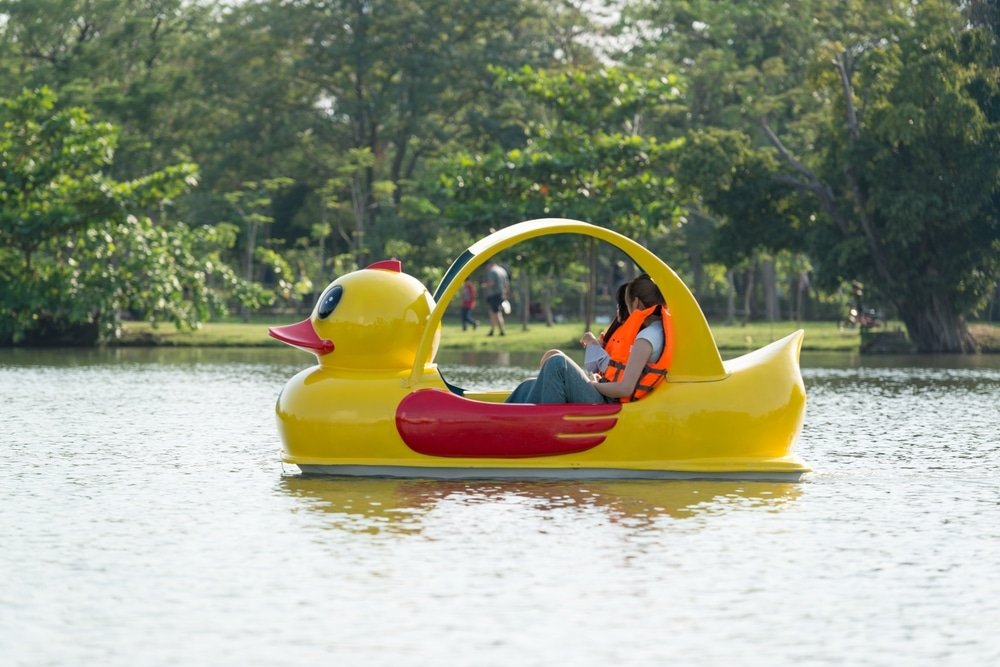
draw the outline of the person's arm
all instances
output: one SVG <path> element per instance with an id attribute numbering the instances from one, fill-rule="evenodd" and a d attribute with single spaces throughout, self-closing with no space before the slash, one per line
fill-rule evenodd
<path id="1" fill-rule="evenodd" d="M 651 357 L 653 351 L 652 344 L 647 340 L 638 337 L 633 344 L 623 374 L 617 382 L 591 382 L 597 391 L 603 395 L 612 398 L 623 398 L 632 394 L 641 375 L 643 368 Z"/>
<path id="2" fill-rule="evenodd" d="M 581 345 L 584 347 L 584 368 L 587 372 L 592 373 L 602 372 L 607 368 L 610 358 L 599 341 L 592 332 L 589 331 L 584 333 L 580 340 Z"/>

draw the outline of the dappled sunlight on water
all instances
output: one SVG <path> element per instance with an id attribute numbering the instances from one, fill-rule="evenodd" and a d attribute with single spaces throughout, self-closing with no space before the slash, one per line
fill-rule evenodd
<path id="1" fill-rule="evenodd" d="M 281 462 L 272 408 L 284 381 L 313 360 L 297 351 L 261 350 L 123 350 L 84 352 L 0 350 L 0 422 L 5 466 L 0 466 L 0 571 L 0 655 L 5 665 L 328 664 L 346 665 L 649 664 L 987 665 L 1000 663 L 1000 486 L 1000 364 L 989 362 L 824 357 L 803 368 L 810 402 L 798 451 L 816 470 L 801 483 L 673 481 L 570 482 L 359 480 L 304 476 Z M 445 357 L 441 361 L 448 381 L 474 389 L 510 388 L 530 373 L 534 361 Z"/>

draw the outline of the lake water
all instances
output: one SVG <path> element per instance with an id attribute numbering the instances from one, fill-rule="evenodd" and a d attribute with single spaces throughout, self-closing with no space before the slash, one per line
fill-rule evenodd
<path id="1" fill-rule="evenodd" d="M 868 358 L 802 355 L 809 405 L 798 452 L 816 469 L 800 483 L 670 482 L 443 482 L 304 478 L 280 462 L 272 405 L 285 380 L 312 360 L 296 350 L 122 350 L 92 352 L 0 350 L 0 665 L 658 665 L 998 665 L 1000 655 L 1000 358 Z M 440 356 L 449 380 L 470 387 L 514 386 L 533 359 Z"/>

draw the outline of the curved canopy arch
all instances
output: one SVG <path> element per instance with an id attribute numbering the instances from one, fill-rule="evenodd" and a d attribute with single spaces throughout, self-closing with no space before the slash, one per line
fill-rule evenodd
<path id="1" fill-rule="evenodd" d="M 617 232 L 587 223 L 569 219 L 550 218 L 521 222 L 499 230 L 472 245 L 452 264 L 434 293 L 435 306 L 431 313 L 418 349 L 408 384 L 416 384 L 422 376 L 425 365 L 433 361 L 435 335 L 448 305 L 466 279 L 494 255 L 525 240 L 554 234 L 578 234 L 603 240 L 625 253 L 644 271 L 650 275 L 665 297 L 674 322 L 675 354 L 668 378 L 669 382 L 693 382 L 714 381 L 726 377 L 721 357 L 704 314 L 691 292 L 673 270 L 646 248 Z"/>

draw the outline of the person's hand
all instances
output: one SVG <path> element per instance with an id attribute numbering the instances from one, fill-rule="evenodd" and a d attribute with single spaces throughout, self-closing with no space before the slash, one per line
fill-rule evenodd
<path id="1" fill-rule="evenodd" d="M 592 332 L 588 331 L 583 334 L 580 340 L 580 344 L 584 347 L 588 346 L 590 344 L 600 344 L 598 340 Z"/>

